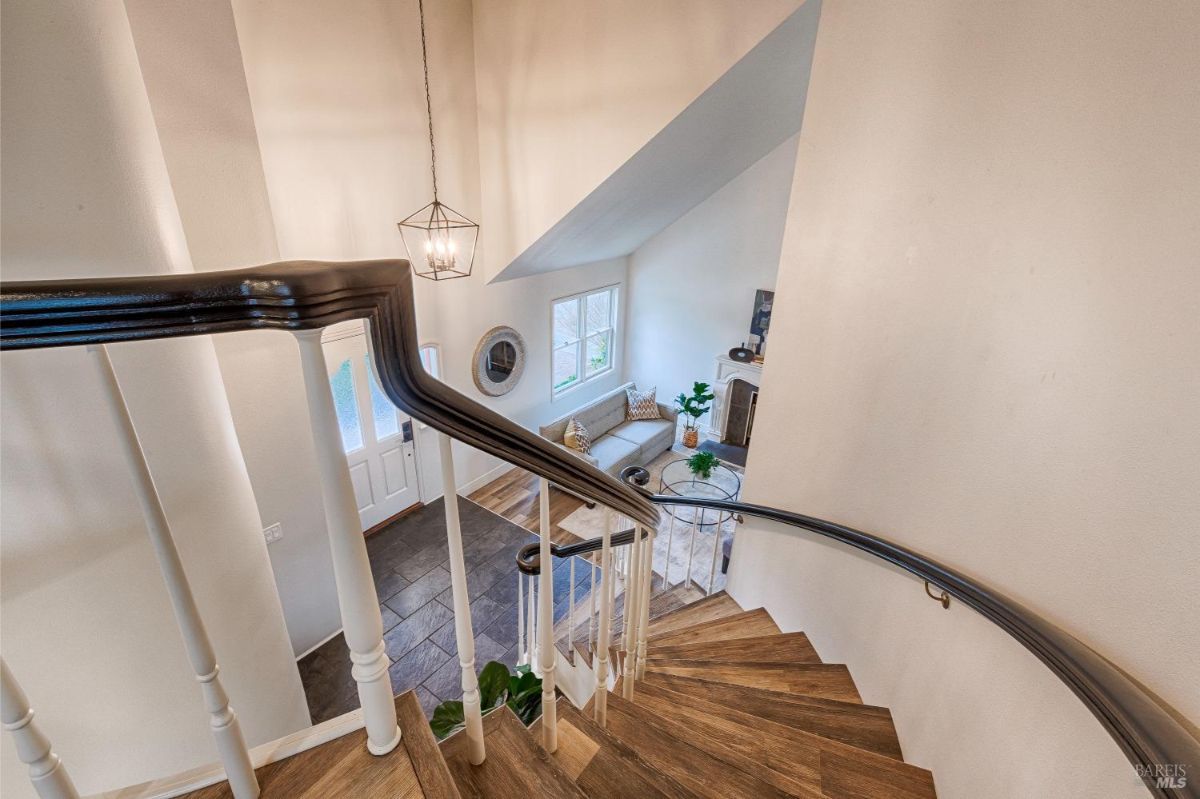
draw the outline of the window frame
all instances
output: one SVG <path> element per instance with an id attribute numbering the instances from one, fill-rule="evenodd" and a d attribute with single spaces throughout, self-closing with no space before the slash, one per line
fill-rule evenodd
<path id="1" fill-rule="evenodd" d="M 619 313 L 619 282 L 551 299 L 549 309 L 550 337 L 550 384 L 552 401 L 590 382 L 614 372 L 618 347 Z M 569 301 L 576 302 L 578 310 L 578 325 L 575 338 L 559 345 L 555 344 L 555 312 L 557 307 Z M 554 382 L 554 366 L 557 353 L 561 350 L 572 346 L 577 347 L 576 360 L 577 379 L 568 385 L 556 389 Z M 587 299 L 602 294 L 609 294 L 609 317 L 607 326 L 590 331 L 587 327 Z M 608 334 L 608 365 L 597 371 L 589 373 L 587 362 L 587 344 L 589 339 L 602 334 Z"/>

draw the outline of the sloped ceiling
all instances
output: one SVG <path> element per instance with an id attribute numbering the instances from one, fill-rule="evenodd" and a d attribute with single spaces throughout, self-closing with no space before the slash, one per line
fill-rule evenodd
<path id="1" fill-rule="evenodd" d="M 803 4 L 804 0 L 657 0 L 472 0 L 472 32 L 478 150 L 481 272 L 491 280 L 590 195 Z"/>
<path id="2" fill-rule="evenodd" d="M 509 262 L 489 271 L 493 280 L 507 280 L 629 254 L 798 131 L 802 122 L 820 8 L 820 0 L 810 0 L 791 14 L 559 220 Z"/>

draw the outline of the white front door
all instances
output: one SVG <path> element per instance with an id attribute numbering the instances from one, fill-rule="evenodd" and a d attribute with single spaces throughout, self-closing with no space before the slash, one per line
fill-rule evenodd
<path id="1" fill-rule="evenodd" d="M 331 327 L 326 333 L 324 345 L 333 396 L 363 531 L 367 530 L 417 503 L 419 495 L 411 419 L 393 405 L 380 388 L 369 360 L 365 334 L 361 322 Z"/>

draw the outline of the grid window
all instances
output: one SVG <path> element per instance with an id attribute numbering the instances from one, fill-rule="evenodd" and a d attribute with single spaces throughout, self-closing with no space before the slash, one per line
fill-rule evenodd
<path id="1" fill-rule="evenodd" d="M 613 366 L 617 292 L 616 286 L 597 290 L 556 300 L 552 303 L 552 391 L 556 395 L 608 372 Z"/>

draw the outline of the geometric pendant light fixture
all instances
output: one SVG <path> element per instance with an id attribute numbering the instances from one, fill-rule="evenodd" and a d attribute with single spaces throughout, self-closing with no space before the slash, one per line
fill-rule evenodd
<path id="1" fill-rule="evenodd" d="M 433 192 L 433 201 L 398 223 L 411 266 L 417 275 L 434 280 L 441 280 L 470 276 L 479 227 L 480 226 L 438 200 L 438 193 L 435 151 L 423 5 L 423 0 L 418 0 L 428 122 Z"/>

